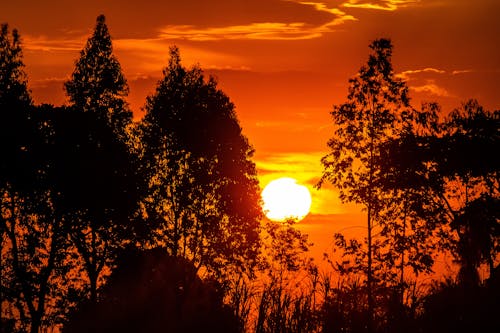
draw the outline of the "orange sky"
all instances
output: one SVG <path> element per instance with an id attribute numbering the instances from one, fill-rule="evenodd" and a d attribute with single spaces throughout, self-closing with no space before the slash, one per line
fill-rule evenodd
<path id="1" fill-rule="evenodd" d="M 329 114 L 332 105 L 343 102 L 347 93 L 347 82 L 367 60 L 369 41 L 379 37 L 390 37 L 395 45 L 393 61 L 395 70 L 407 79 L 414 101 L 439 101 L 446 111 L 461 104 L 467 98 L 477 98 L 487 109 L 500 109 L 500 25 L 497 17 L 500 12 L 500 0 L 333 0 L 143 0 L 139 1 L 101 0 L 72 1 L 58 0 L 5 0 L 0 5 L 0 20 L 19 30 L 24 42 L 24 54 L 30 87 L 37 102 L 64 104 L 63 82 L 69 77 L 79 53 L 94 27 L 97 15 L 105 13 L 117 56 L 128 79 L 131 90 L 129 100 L 137 118 L 142 115 L 141 109 L 146 95 L 152 93 L 167 61 L 168 47 L 174 44 L 179 45 L 185 65 L 198 63 L 210 73 L 218 77 L 220 86 L 232 99 L 245 134 L 256 149 L 256 160 L 262 185 L 279 176 L 294 177 L 312 189 L 321 174 L 320 158 L 326 153 L 326 145 L 331 129 Z M 359 219 L 355 208 L 339 204 L 333 189 L 327 188 L 318 192 L 313 190 L 312 215 L 302 223 L 317 244 L 323 237 L 348 226 L 350 221 Z"/>

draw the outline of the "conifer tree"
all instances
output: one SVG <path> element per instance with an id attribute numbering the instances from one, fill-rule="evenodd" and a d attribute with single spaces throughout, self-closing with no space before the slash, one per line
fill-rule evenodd
<path id="1" fill-rule="evenodd" d="M 124 233 L 129 226 L 129 218 L 135 209 L 134 192 L 135 182 L 133 161 L 127 142 L 126 127 L 131 123 L 132 115 L 125 100 L 128 90 L 127 83 L 117 59 L 113 54 L 111 38 L 103 15 L 99 15 L 94 31 L 81 52 L 70 81 L 65 84 L 66 91 L 71 103 L 66 112 L 54 114 L 54 124 L 55 130 L 53 164 L 54 183 L 58 188 L 58 196 L 56 202 L 62 214 L 68 221 L 69 234 L 83 261 L 83 270 L 88 278 L 89 297 L 94 303 L 97 299 L 97 292 L 103 271 L 110 267 L 117 252 L 128 239 Z"/>
<path id="2" fill-rule="evenodd" d="M 65 83 L 65 88 L 71 103 L 75 106 L 86 112 L 92 112 L 96 113 L 101 117 L 110 121 L 114 127 L 119 129 L 124 127 L 131 119 L 131 114 L 127 109 L 127 104 L 125 99 L 129 91 L 126 79 L 122 72 L 120 64 L 114 55 L 111 38 L 106 24 L 104 14 L 97 17 L 96 25 L 93 34 L 88 40 L 84 48 L 81 52 L 70 81 Z"/>

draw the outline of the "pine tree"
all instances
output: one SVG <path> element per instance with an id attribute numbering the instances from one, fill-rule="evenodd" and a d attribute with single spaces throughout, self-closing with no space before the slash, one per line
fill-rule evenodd
<path id="1" fill-rule="evenodd" d="M 71 105 L 65 112 L 53 114 L 54 132 L 53 179 L 58 195 L 55 202 L 63 217 L 72 223 L 67 224 L 72 242 L 76 247 L 83 262 L 83 271 L 87 274 L 89 295 L 92 302 L 97 301 L 97 291 L 104 272 L 112 264 L 117 252 L 129 239 L 125 234 L 130 226 L 129 219 L 135 208 L 135 172 L 126 132 L 127 125 L 131 123 L 132 117 L 125 100 L 129 89 L 119 63 L 113 54 L 111 38 L 105 23 L 105 18 L 102 14 L 97 19 L 95 30 L 82 51 L 70 81 L 66 82 L 65 86 Z"/>
<path id="2" fill-rule="evenodd" d="M 33 104 L 27 87 L 27 78 L 24 69 L 24 64 L 22 60 L 22 52 L 20 36 L 16 29 L 13 30 L 11 38 L 9 38 L 9 30 L 7 24 L 1 24 L 0 29 L 0 105 L 2 105 L 2 116 L 8 116 L 3 114 L 7 110 L 3 108 L 10 103 L 16 102 L 24 106 Z"/>
<path id="3" fill-rule="evenodd" d="M 104 119 L 108 119 L 113 126 L 118 129 L 123 128 L 131 119 L 131 113 L 127 109 L 127 104 L 125 99 L 129 91 L 127 82 L 117 59 L 113 54 L 113 50 L 111 38 L 106 24 L 104 14 L 97 17 L 96 25 L 93 34 L 88 40 L 84 48 L 81 52 L 70 81 L 65 83 L 65 88 L 71 103 L 86 112 L 94 112 Z"/>

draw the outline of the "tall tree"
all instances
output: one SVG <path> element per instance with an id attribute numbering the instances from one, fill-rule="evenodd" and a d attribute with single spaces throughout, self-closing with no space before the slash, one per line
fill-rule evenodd
<path id="1" fill-rule="evenodd" d="M 23 176 L 20 172 L 23 167 L 22 161 L 27 158 L 26 146 L 30 139 L 30 132 L 28 129 L 30 125 L 29 115 L 32 102 L 30 94 L 27 87 L 27 79 L 24 69 L 24 64 L 22 58 L 22 50 L 20 37 L 16 29 L 13 30 L 10 37 L 7 23 L 0 26 L 0 115 L 2 120 L 0 123 L 0 147 L 2 154 L 0 161 L 0 188 L 4 191 L 8 183 L 11 187 L 15 181 L 17 187 L 24 185 L 29 185 L 29 180 L 23 181 Z"/>
<path id="2" fill-rule="evenodd" d="M 83 261 L 83 266 L 88 278 L 90 299 L 94 302 L 97 298 L 97 289 L 104 270 L 112 264 L 117 250 L 127 241 L 124 233 L 128 227 L 128 220 L 135 207 L 135 192 L 134 167 L 127 142 L 126 127 L 131 123 L 132 117 L 125 100 L 128 91 L 128 87 L 119 63 L 113 54 L 111 39 L 105 22 L 105 18 L 102 14 L 97 19 L 95 30 L 82 51 L 70 81 L 66 82 L 65 87 L 72 105 L 65 114 L 55 114 L 56 138 L 53 165 L 54 182 L 60 189 L 57 203 L 62 210 L 70 228 L 70 235 Z"/>
<path id="3" fill-rule="evenodd" d="M 50 325 L 60 319 L 61 310 L 56 303 L 60 301 L 65 289 L 60 287 L 63 279 L 65 237 L 60 220 L 55 219 L 50 194 L 50 185 L 47 181 L 43 147 L 47 138 L 47 126 L 43 118 L 41 108 L 34 108 L 27 86 L 27 79 L 23 70 L 22 51 L 20 37 L 15 29 L 9 38 L 8 26 L 4 23 L 1 27 L 0 38 L 0 109 L 2 120 L 0 124 L 0 185 L 1 259 L 0 267 L 1 277 L 0 316 L 4 325 L 4 319 L 12 324 L 10 329 L 37 332 L 44 325 Z"/>
<path id="4" fill-rule="evenodd" d="M 68 96 L 72 104 L 84 111 L 97 113 L 101 117 L 110 121 L 112 125 L 118 129 L 123 128 L 131 121 L 131 113 L 127 108 L 127 104 L 125 98 L 128 94 L 129 90 L 127 82 L 117 59 L 113 54 L 113 50 L 111 38 L 106 24 L 104 14 L 97 17 L 96 25 L 93 34 L 88 40 L 84 48 L 81 52 L 70 81 L 65 83 L 65 88 Z"/>
<path id="5" fill-rule="evenodd" d="M 149 97 L 146 106 L 146 114 L 141 124 L 143 149 L 142 156 L 143 173 L 149 181 L 144 202 L 144 217 L 156 225 L 156 240 L 165 246 L 171 255 L 185 257 L 194 263 L 197 268 L 204 267 L 209 273 L 219 276 L 230 269 L 244 269 L 252 266 L 258 253 L 259 243 L 259 223 L 262 215 L 259 203 L 260 197 L 255 166 L 251 159 L 253 151 L 242 131 L 235 114 L 233 105 L 225 94 L 217 88 L 217 82 L 212 78 L 206 80 L 200 68 L 187 69 L 182 66 L 178 49 L 174 46 L 170 51 L 169 66 L 163 71 L 164 77 L 158 84 L 155 94 Z"/>
<path id="6" fill-rule="evenodd" d="M 378 248 L 382 245 L 374 242 L 373 232 L 382 210 L 386 204 L 385 196 L 379 184 L 383 183 L 383 175 L 380 170 L 379 163 L 382 145 L 390 139 L 398 135 L 402 128 L 406 117 L 413 112 L 409 104 L 408 89 L 405 83 L 400 79 L 395 77 L 391 63 L 392 49 L 392 42 L 387 39 L 378 39 L 371 43 L 372 52 L 369 57 L 367 65 L 362 67 L 357 75 L 349 81 L 349 92 L 346 103 L 335 105 L 331 113 L 334 125 L 334 135 L 328 142 L 329 152 L 322 160 L 324 172 L 318 186 L 327 181 L 331 183 L 339 189 L 340 197 L 343 202 L 353 202 L 364 205 L 367 212 L 366 267 L 365 266 L 368 306 L 370 317 L 368 325 L 371 330 L 374 307 L 373 287 L 374 283 L 374 257 L 378 252 Z"/>

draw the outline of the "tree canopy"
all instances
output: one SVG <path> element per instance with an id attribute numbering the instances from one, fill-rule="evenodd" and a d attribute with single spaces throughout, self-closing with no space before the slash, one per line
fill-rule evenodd
<path id="1" fill-rule="evenodd" d="M 260 196 L 255 166 L 251 159 L 254 151 L 243 134 L 234 111 L 234 106 L 226 95 L 218 88 L 214 78 L 205 79 L 203 72 L 198 66 L 188 70 L 181 65 L 179 50 L 175 47 L 170 50 L 169 63 L 155 93 L 147 99 L 146 114 L 141 125 L 143 174 L 150 180 L 146 193 L 144 217 L 156 224 L 156 234 L 158 241 L 163 242 L 172 255 L 184 256 L 195 263 L 196 267 L 204 267 L 215 274 L 220 274 L 228 267 L 249 268 L 255 260 L 259 244 L 258 236 L 260 219 L 262 215 L 259 200 Z"/>

